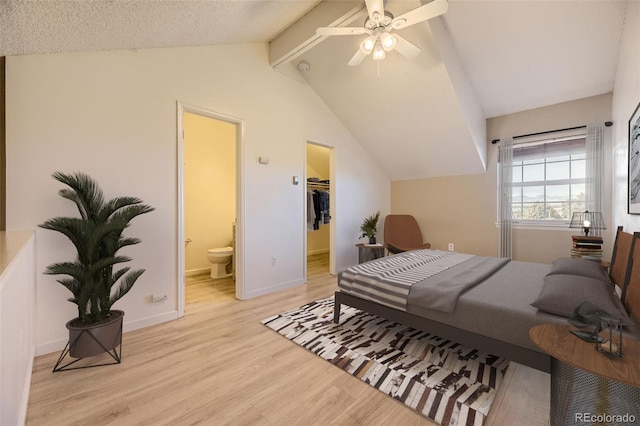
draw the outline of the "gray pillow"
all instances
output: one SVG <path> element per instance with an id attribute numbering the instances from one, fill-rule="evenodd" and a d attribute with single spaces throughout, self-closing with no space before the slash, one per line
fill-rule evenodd
<path id="1" fill-rule="evenodd" d="M 551 269 L 548 275 L 562 274 L 582 276 L 597 279 L 605 282 L 612 286 L 613 284 L 608 275 L 599 263 L 594 261 L 577 258 L 561 258 L 553 261 Z"/>
<path id="2" fill-rule="evenodd" d="M 545 276 L 543 287 L 537 299 L 531 305 L 542 311 L 565 317 L 571 317 L 576 307 L 586 301 L 607 312 L 614 318 L 623 320 L 623 325 L 629 325 L 630 321 L 622 304 L 616 294 L 612 292 L 610 285 L 598 279 L 581 276 L 562 274 L 554 274 Z"/>

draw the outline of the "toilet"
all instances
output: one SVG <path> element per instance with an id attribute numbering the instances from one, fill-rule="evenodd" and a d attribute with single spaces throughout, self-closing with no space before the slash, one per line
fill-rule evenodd
<path id="1" fill-rule="evenodd" d="M 224 278 L 232 275 L 232 273 L 227 271 L 227 266 L 232 263 L 233 247 L 227 246 L 228 247 L 209 249 L 207 256 L 209 262 L 212 263 L 210 278 L 215 279 Z"/>

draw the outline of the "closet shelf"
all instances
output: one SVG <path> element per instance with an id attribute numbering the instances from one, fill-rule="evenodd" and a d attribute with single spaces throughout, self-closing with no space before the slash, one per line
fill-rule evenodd
<path id="1" fill-rule="evenodd" d="M 330 183 L 328 180 L 318 181 L 311 181 L 307 180 L 307 188 L 318 189 L 323 189 L 325 190 L 330 189 Z"/>

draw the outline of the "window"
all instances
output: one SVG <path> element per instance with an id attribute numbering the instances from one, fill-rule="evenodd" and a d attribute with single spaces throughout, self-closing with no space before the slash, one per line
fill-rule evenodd
<path id="1" fill-rule="evenodd" d="M 555 140 L 531 144 L 514 145 L 513 151 L 512 174 L 512 215 L 514 220 L 521 222 L 536 221 L 544 221 L 549 224 L 556 222 L 566 223 L 571 217 L 573 212 L 585 211 L 586 177 L 586 142 L 585 137 L 575 137 L 571 139 L 559 141 Z"/>

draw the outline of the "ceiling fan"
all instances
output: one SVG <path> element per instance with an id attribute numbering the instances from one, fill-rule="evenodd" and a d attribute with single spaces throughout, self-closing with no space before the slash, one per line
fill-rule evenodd
<path id="1" fill-rule="evenodd" d="M 322 36 L 345 35 L 355 35 L 370 34 L 361 44 L 359 48 L 349 62 L 348 66 L 357 66 L 371 53 L 374 60 L 384 59 L 388 51 L 395 50 L 407 58 L 413 58 L 419 54 L 421 49 L 397 34 L 392 34 L 391 30 L 399 30 L 444 14 L 448 9 L 448 0 L 434 0 L 395 18 L 390 12 L 384 10 L 384 0 L 365 0 L 368 16 L 365 21 L 364 27 L 321 27 L 316 30 L 317 34 Z"/>

